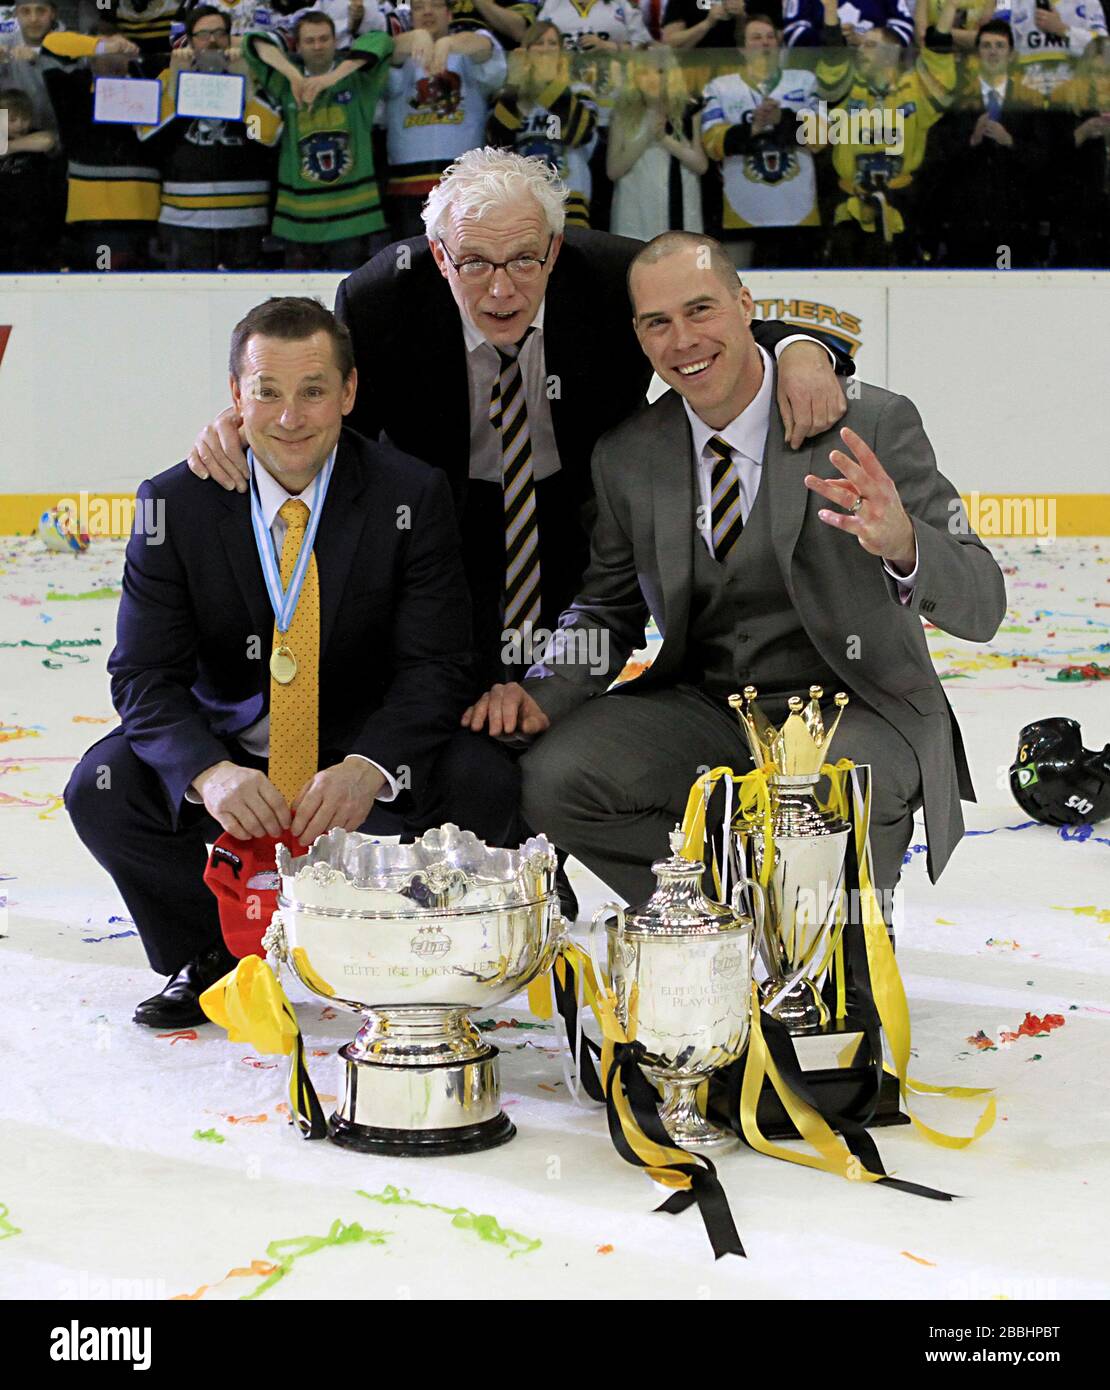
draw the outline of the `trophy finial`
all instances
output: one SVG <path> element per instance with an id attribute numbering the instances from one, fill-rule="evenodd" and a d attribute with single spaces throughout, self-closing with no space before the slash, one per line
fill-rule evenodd
<path id="1" fill-rule="evenodd" d="M 676 823 L 675 827 L 669 834 L 669 843 L 673 856 L 677 858 L 682 857 L 682 852 L 685 841 L 685 836 L 681 828 L 680 824 Z"/>
<path id="2" fill-rule="evenodd" d="M 758 767 L 769 767 L 779 775 L 812 776 L 819 772 L 848 699 L 846 694 L 838 692 L 834 698 L 836 714 L 829 727 L 825 726 L 820 703 L 825 692 L 822 686 L 814 684 L 809 687 L 809 704 L 800 696 L 792 696 L 787 700 L 788 716 L 779 729 L 769 721 L 756 702 L 757 688 L 745 685 L 742 697 L 735 694 L 729 697 L 729 704 L 736 712 L 747 740 L 754 764 Z"/>

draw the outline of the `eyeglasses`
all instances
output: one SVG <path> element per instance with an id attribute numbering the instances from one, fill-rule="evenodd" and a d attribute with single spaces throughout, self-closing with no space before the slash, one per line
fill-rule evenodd
<path id="1" fill-rule="evenodd" d="M 543 257 L 524 255 L 505 262 L 496 262 L 475 258 L 457 262 L 441 239 L 439 243 L 451 265 L 462 279 L 479 282 L 492 278 L 497 269 L 503 269 L 516 283 L 536 279 L 550 258 L 550 251 L 555 237 L 552 233 Z"/>

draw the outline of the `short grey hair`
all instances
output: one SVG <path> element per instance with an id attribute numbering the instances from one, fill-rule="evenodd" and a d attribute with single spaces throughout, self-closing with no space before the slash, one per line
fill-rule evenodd
<path id="1" fill-rule="evenodd" d="M 469 150 L 446 169 L 440 181 L 428 196 L 421 213 L 429 239 L 441 240 L 452 211 L 469 212 L 479 217 L 498 206 L 526 196 L 532 196 L 540 206 L 552 235 L 561 235 L 565 227 L 568 189 L 551 166 L 538 157 L 525 157 L 493 146 Z"/>

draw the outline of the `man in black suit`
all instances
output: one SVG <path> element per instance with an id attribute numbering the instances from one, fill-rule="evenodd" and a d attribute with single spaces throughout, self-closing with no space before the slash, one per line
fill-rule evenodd
<path id="1" fill-rule="evenodd" d="M 594 509 L 589 460 L 599 437 L 642 406 L 652 373 L 630 328 L 625 281 L 638 241 L 565 227 L 564 189 L 543 161 L 496 149 L 472 150 L 455 163 L 429 197 L 424 213 L 428 236 L 392 244 L 340 284 L 335 312 L 351 331 L 361 383 L 351 422 L 368 439 L 385 434 L 394 445 L 446 471 L 462 532 L 464 561 L 473 604 L 477 653 L 476 690 L 520 675 L 530 663 L 527 641 L 518 653 L 507 616 L 506 533 L 502 444 L 489 410 L 504 358 L 519 353 L 530 450 L 539 562 L 538 626 L 551 628 L 575 595 L 587 563 Z M 773 321 L 754 325 L 756 340 L 779 359 L 779 401 L 791 446 L 835 423 L 846 407 L 827 352 L 815 339 Z M 189 467 L 230 487 L 245 486 L 245 461 L 235 412 L 226 411 L 196 439 Z M 852 363 L 840 354 L 836 368 L 849 375 Z"/>
<path id="2" fill-rule="evenodd" d="M 176 1028 L 205 1021 L 198 995 L 235 963 L 222 945 L 216 901 L 203 882 L 207 843 L 224 831 L 239 840 L 290 833 L 303 845 L 334 827 L 409 834 L 452 820 L 496 845 L 510 838 L 516 802 L 516 768 L 458 727 L 458 711 L 472 686 L 470 613 L 450 492 L 441 472 L 342 426 L 354 403 L 357 379 L 349 336 L 331 313 L 312 299 L 286 298 L 259 305 L 236 327 L 231 350 L 231 390 L 253 458 L 253 482 L 245 493 L 204 486 L 181 464 L 140 485 L 138 516 L 161 513 L 158 531 L 133 534 L 127 552 L 115 648 L 108 664 L 120 727 L 85 753 L 66 790 L 66 805 L 79 836 L 119 887 L 154 969 L 172 977 L 162 991 L 138 1006 L 136 1022 Z M 299 592 L 291 622 L 275 620 L 282 603 Z"/>

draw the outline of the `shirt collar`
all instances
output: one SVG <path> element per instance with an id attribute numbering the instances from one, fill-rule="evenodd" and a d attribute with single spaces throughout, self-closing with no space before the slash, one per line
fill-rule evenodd
<path id="1" fill-rule="evenodd" d="M 493 347 L 465 312 L 460 309 L 460 316 L 462 324 L 467 352 L 471 353 L 484 344 Z M 545 298 L 541 301 L 531 327 L 536 330 L 542 332 L 545 310 Z"/>
<path id="2" fill-rule="evenodd" d="M 700 460 L 704 457 L 708 442 L 713 436 L 720 436 L 737 452 L 759 466 L 762 462 L 769 430 L 774 374 L 771 360 L 767 353 L 757 344 L 763 365 L 763 380 L 755 396 L 745 409 L 722 429 L 715 430 L 700 418 L 685 399 L 683 404 L 690 424 L 696 458 Z"/>
<path id="3" fill-rule="evenodd" d="M 980 74 L 981 93 L 985 98 L 991 90 L 995 92 L 1004 99 L 1008 78 L 1008 74 L 1004 74 L 996 83 L 992 83 Z"/>
<path id="4" fill-rule="evenodd" d="M 320 479 L 324 469 L 304 492 L 296 495 L 289 493 L 265 467 L 257 463 L 252 451 L 248 451 L 248 458 L 262 513 L 263 521 L 267 531 L 271 530 L 282 506 L 289 500 L 299 500 L 305 503 L 311 515 L 317 500 Z M 330 456 L 330 460 L 334 460 L 338 447 L 338 443 Z"/>

